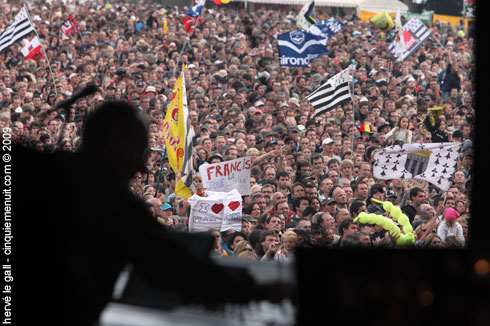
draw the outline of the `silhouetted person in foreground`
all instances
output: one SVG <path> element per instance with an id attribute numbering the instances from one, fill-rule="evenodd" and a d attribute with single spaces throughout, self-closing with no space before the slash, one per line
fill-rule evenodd
<path id="1" fill-rule="evenodd" d="M 128 188 L 129 181 L 136 171 L 143 169 L 143 153 L 147 145 L 147 130 L 139 112 L 127 102 L 106 102 L 88 117 L 83 132 L 83 140 L 80 151 L 73 153 L 39 154 L 19 147 L 14 151 L 12 164 L 15 180 L 14 196 L 16 203 L 13 211 L 14 221 L 16 271 L 16 291 L 13 321 L 22 322 L 33 317 L 51 324 L 76 325 L 89 325 L 97 321 L 101 312 L 110 299 L 116 279 L 129 261 L 151 286 L 167 290 L 179 290 L 186 300 L 192 301 L 196 298 L 207 303 L 269 298 L 271 287 L 258 286 L 247 273 L 229 273 L 213 264 L 207 255 L 214 241 L 211 237 L 170 232 L 153 218 L 142 200 L 131 193 Z M 186 244 L 191 239 L 201 241 L 200 250 L 195 250 Z"/>

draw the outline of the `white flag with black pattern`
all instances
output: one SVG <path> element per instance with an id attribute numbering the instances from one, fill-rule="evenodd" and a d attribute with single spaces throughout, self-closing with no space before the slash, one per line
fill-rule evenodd
<path id="1" fill-rule="evenodd" d="M 385 148 L 374 156 L 373 174 L 375 178 L 384 180 L 397 179 L 409 179 L 413 178 L 426 181 L 436 186 L 446 192 L 451 186 L 453 176 L 456 170 L 462 143 L 453 142 L 447 143 L 404 144 L 402 147 L 398 146 L 392 146 Z"/>

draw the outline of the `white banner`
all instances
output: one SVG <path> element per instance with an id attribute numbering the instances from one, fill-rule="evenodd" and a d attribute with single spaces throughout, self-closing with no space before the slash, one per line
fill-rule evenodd
<path id="1" fill-rule="evenodd" d="M 213 191 L 227 192 L 236 189 L 243 196 L 250 195 L 250 174 L 252 165 L 251 162 L 250 157 L 244 157 L 233 160 L 211 164 L 203 164 L 198 168 L 201 175 L 203 186 L 206 190 Z"/>
<path id="2" fill-rule="evenodd" d="M 189 232 L 205 232 L 211 229 L 219 230 L 220 232 L 232 229 L 239 231 L 241 230 L 242 216 L 242 198 L 239 192 L 235 189 L 229 192 L 220 192 L 206 191 L 207 197 L 202 197 L 195 194 L 188 199 L 191 206 L 191 209 L 189 219 Z"/>
<path id="3" fill-rule="evenodd" d="M 452 177 L 455 172 L 462 144 L 455 142 L 448 142 L 444 143 L 405 144 L 401 147 L 397 145 L 385 148 L 374 156 L 375 161 L 373 165 L 373 176 L 381 180 L 398 179 L 416 179 L 429 182 L 444 191 L 447 191 L 452 183 Z"/>

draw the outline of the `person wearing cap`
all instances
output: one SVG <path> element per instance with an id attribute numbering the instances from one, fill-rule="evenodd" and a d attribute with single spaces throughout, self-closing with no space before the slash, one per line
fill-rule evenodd
<path id="1" fill-rule="evenodd" d="M 391 129 L 391 124 L 387 121 L 385 121 L 378 125 L 377 130 L 378 133 L 384 133 L 384 134 L 388 133 Z"/>
<path id="2" fill-rule="evenodd" d="M 325 156 L 331 157 L 334 155 L 333 152 L 333 143 L 334 143 L 333 139 L 329 138 L 324 138 L 326 139 L 322 140 L 322 155 Z"/>
<path id="3" fill-rule="evenodd" d="M 158 97 L 157 96 L 157 92 L 155 87 L 153 86 L 147 86 L 146 90 L 145 90 L 144 94 L 150 98 L 150 99 Z"/>
<path id="4" fill-rule="evenodd" d="M 394 204 L 397 204 L 398 196 L 396 192 L 391 189 L 387 189 L 384 195 L 384 201 L 388 201 Z"/>
<path id="5" fill-rule="evenodd" d="M 299 110 L 299 100 L 295 97 L 290 97 L 287 103 L 288 103 L 288 108 L 296 112 Z"/>
<path id="6" fill-rule="evenodd" d="M 78 73 L 71 73 L 69 76 L 69 83 L 73 90 L 77 89 L 78 86 L 80 82 L 80 75 L 79 77 Z"/>
<path id="7" fill-rule="evenodd" d="M 139 81 L 136 84 L 136 86 L 135 91 L 139 94 L 137 95 L 142 96 L 145 90 L 145 83 L 143 81 Z"/>
<path id="8" fill-rule="evenodd" d="M 266 153 L 272 152 L 276 150 L 278 147 L 278 142 L 274 139 L 272 139 L 265 144 L 264 149 Z"/>
<path id="9" fill-rule="evenodd" d="M 334 198 L 330 197 L 328 197 L 324 200 L 323 200 L 321 204 L 324 211 L 328 213 L 333 217 L 338 210 L 336 205 L 337 203 L 337 202 Z"/>
<path id="10" fill-rule="evenodd" d="M 259 100 L 254 103 L 255 108 L 260 109 L 261 111 L 261 113 L 264 108 L 265 104 L 263 101 Z"/>
<path id="11" fill-rule="evenodd" d="M 222 162 L 224 161 L 224 159 L 222 155 L 218 153 L 214 152 L 216 153 L 213 153 L 209 156 L 208 163 L 211 164 Z"/>
<path id="12" fill-rule="evenodd" d="M 465 245 L 465 240 L 462 226 L 455 220 L 461 216 L 454 208 L 449 207 L 445 210 L 443 215 L 444 219 L 439 225 L 437 229 L 437 234 L 441 239 L 441 241 L 445 244 L 449 237 L 455 237 L 459 241 L 460 241 L 463 246 Z"/>
<path id="13" fill-rule="evenodd" d="M 115 94 L 116 86 L 115 88 L 114 84 L 109 84 L 105 89 L 105 96 L 110 95 L 114 96 L 113 95 Z"/>
<path id="14" fill-rule="evenodd" d="M 165 222 L 172 216 L 175 211 L 171 204 L 167 203 L 163 203 L 162 208 L 162 214 L 161 218 L 165 220 Z"/>
<path id="15" fill-rule="evenodd" d="M 263 112 L 260 108 L 252 107 L 252 109 L 250 111 L 250 117 L 252 121 L 256 124 L 257 124 L 262 120 L 263 116 Z"/>

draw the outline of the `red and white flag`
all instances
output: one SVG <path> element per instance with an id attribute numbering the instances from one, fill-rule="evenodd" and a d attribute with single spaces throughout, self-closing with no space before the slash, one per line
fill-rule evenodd
<path id="1" fill-rule="evenodd" d="M 402 28 L 403 36 L 397 33 L 397 37 L 389 46 L 391 53 L 395 56 L 401 61 L 403 61 L 417 50 L 431 35 L 431 31 L 420 19 L 416 17 L 412 17 Z M 397 44 L 405 51 L 401 53 L 400 48 L 397 48 Z M 403 46 L 401 43 L 402 41 L 404 44 Z"/>
<path id="2" fill-rule="evenodd" d="M 74 32 L 78 31 L 78 27 L 72 15 L 70 15 L 68 20 L 63 23 L 62 28 L 63 33 L 65 36 L 69 36 L 73 34 Z"/>
<path id="3" fill-rule="evenodd" d="M 26 60 L 28 59 L 32 59 L 36 61 L 37 61 L 44 56 L 42 52 L 42 47 L 40 41 L 36 35 L 32 40 L 26 40 L 26 44 L 21 50 L 22 53 Z"/>

